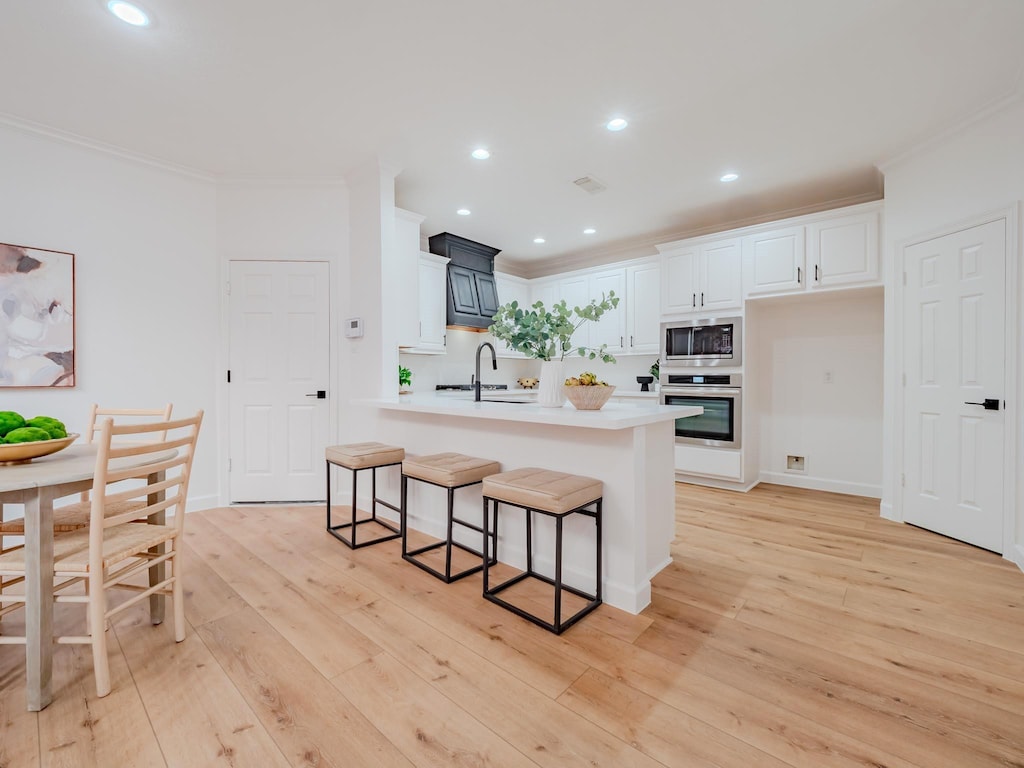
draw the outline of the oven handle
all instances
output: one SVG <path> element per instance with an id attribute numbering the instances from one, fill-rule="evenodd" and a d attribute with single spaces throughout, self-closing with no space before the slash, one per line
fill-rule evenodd
<path id="1" fill-rule="evenodd" d="M 741 393 L 741 388 L 733 387 L 713 387 L 709 388 L 701 387 L 680 387 L 661 386 L 661 393 L 664 395 L 679 396 L 705 396 L 712 395 L 738 397 Z"/>

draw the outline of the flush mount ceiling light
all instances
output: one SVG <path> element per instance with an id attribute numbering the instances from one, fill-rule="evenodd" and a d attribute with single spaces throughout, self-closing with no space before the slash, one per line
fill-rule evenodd
<path id="1" fill-rule="evenodd" d="M 545 238 L 541 237 L 535 237 L 533 241 L 536 244 L 542 244 L 546 242 Z"/>
<path id="2" fill-rule="evenodd" d="M 595 228 L 587 228 L 583 230 L 583 234 L 589 235 L 597 233 Z"/>
<path id="3" fill-rule="evenodd" d="M 628 125 L 628 121 L 620 117 L 611 120 L 606 124 L 606 128 L 610 131 L 616 132 L 625 129 Z"/>
<path id="4" fill-rule="evenodd" d="M 456 211 L 457 215 L 463 216 L 467 216 L 471 214 L 470 210 L 465 208 L 461 208 Z"/>
<path id="5" fill-rule="evenodd" d="M 111 0 L 107 4 L 107 8 L 111 13 L 124 22 L 134 26 L 147 26 L 150 22 L 148 15 L 139 8 L 129 3 L 122 0 Z"/>
<path id="6" fill-rule="evenodd" d="M 735 181 L 739 178 L 739 174 L 732 172 L 724 174 L 720 177 L 720 181 L 727 183 Z"/>
<path id="7" fill-rule="evenodd" d="M 489 158 L 491 154 L 488 149 L 480 147 L 474 150 L 471 154 L 474 159 L 485 160 Z"/>

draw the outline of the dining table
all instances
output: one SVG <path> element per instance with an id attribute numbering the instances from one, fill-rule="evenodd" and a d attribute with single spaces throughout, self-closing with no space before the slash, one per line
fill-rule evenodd
<path id="1" fill-rule="evenodd" d="M 25 636 L 27 691 L 27 707 L 29 711 L 42 711 L 52 700 L 53 607 L 54 603 L 54 551 L 53 508 L 56 500 L 89 490 L 93 486 L 98 450 L 97 445 L 85 443 L 68 447 L 58 452 L 27 462 L 0 466 L 0 505 L 24 504 L 25 590 Z M 176 455 L 177 451 L 172 450 L 117 459 L 110 466 L 119 469 L 141 467 L 163 461 Z M 150 595 L 151 622 L 160 624 L 164 617 L 163 595 Z M 149 578 L 151 586 L 164 579 L 164 562 L 150 568 Z M 164 523 L 163 511 L 149 517 L 151 523 Z"/>

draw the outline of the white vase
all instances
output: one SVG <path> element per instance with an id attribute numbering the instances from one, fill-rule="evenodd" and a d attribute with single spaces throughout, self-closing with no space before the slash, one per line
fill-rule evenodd
<path id="1" fill-rule="evenodd" d="M 565 404 L 566 400 L 563 388 L 564 383 L 563 366 L 563 361 L 559 360 L 542 361 L 538 389 L 538 403 L 543 407 L 561 407 Z"/>

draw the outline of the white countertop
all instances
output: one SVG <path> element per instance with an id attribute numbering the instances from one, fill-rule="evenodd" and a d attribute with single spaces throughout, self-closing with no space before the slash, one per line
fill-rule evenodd
<path id="1" fill-rule="evenodd" d="M 561 408 L 542 407 L 534 402 L 511 403 L 495 402 L 476 402 L 470 398 L 411 394 L 392 399 L 357 400 L 353 403 L 394 411 L 434 414 L 481 419 L 613 430 L 642 426 L 702 414 L 704 409 L 698 407 L 664 406 L 653 403 L 621 403 L 609 402 L 599 411 L 577 411 L 569 402 Z M 489 393 L 489 397 L 501 397 L 507 393 L 499 391 Z"/>

